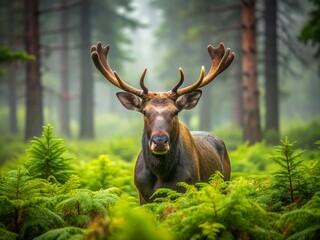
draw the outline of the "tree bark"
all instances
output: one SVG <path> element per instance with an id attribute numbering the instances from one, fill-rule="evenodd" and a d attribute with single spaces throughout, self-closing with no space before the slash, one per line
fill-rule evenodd
<path id="1" fill-rule="evenodd" d="M 38 14 L 38 0 L 25 0 L 25 41 L 26 49 L 27 53 L 35 57 L 35 61 L 31 61 L 27 62 L 26 67 L 26 114 L 25 135 L 25 139 L 27 140 L 35 136 L 40 136 L 42 131 L 43 118 L 42 99 L 42 91 L 40 75 L 40 65 L 39 42 L 39 37 Z"/>
<path id="2" fill-rule="evenodd" d="M 243 121 L 243 133 L 244 141 L 248 141 L 250 145 L 260 141 L 261 141 L 260 113 L 259 106 L 259 94 L 257 80 L 257 72 L 256 49 L 256 27 L 255 4 L 255 0 L 242 0 L 242 19 L 243 31 L 242 35 L 243 53 L 242 69 L 243 73 L 243 101 L 244 107 L 243 112 L 244 116 Z"/>
<path id="3" fill-rule="evenodd" d="M 91 26 L 90 21 L 91 17 L 90 10 L 91 1 L 85 0 L 82 4 L 80 8 L 81 30 L 80 36 L 82 41 L 82 47 L 80 56 L 81 66 L 81 88 L 80 122 L 80 138 L 94 138 L 93 123 L 94 114 L 93 107 L 93 83 L 92 68 L 92 64 L 90 56 L 91 34 Z"/>
<path id="4" fill-rule="evenodd" d="M 61 54 L 60 65 L 61 76 L 60 83 L 60 92 L 61 96 L 59 100 L 60 100 L 60 125 L 61 131 L 65 136 L 69 137 L 71 136 L 70 127 L 70 107 L 69 78 L 69 52 L 68 48 L 69 42 L 69 36 L 68 31 L 63 30 L 60 35 L 60 39 L 62 48 Z M 60 0 L 62 9 L 60 15 L 60 29 L 65 29 L 68 25 L 68 9 L 64 8 L 68 3 L 64 0 Z"/>
<path id="5" fill-rule="evenodd" d="M 10 66 L 8 73 L 8 95 L 9 115 L 9 127 L 10 133 L 15 134 L 19 133 L 18 132 L 18 128 L 17 109 L 17 103 L 16 84 L 16 75 L 15 68 L 14 70 L 15 63 L 14 66 Z"/>
<path id="6" fill-rule="evenodd" d="M 243 96 L 241 76 L 242 68 L 242 63 L 241 56 L 237 56 L 237 60 L 233 62 L 233 77 L 232 82 L 233 80 L 232 87 L 232 121 L 234 125 L 241 127 L 243 126 Z M 239 50 L 240 51 L 242 42 L 238 40 L 241 38 L 241 34 L 240 30 L 238 34 L 237 32 L 237 37 L 235 43 L 235 48 Z"/>
<path id="7" fill-rule="evenodd" d="M 14 66 L 10 66 L 8 72 L 8 95 L 9 117 L 9 127 L 10 133 L 15 134 L 17 134 L 18 130 L 17 109 L 17 104 L 16 83 L 16 79 L 15 64 L 12 65 Z M 14 35 L 15 23 L 13 15 L 13 1 L 9 1 L 8 4 L 7 17 L 8 15 L 8 39 L 11 51 L 15 49 L 14 42 Z"/>
<path id="8" fill-rule="evenodd" d="M 266 139 L 268 143 L 277 144 L 279 140 L 279 112 L 278 97 L 279 93 L 278 84 L 277 56 L 277 0 L 265 0 L 265 16 L 264 14 L 265 22 L 265 78 L 266 100 Z"/>
<path id="9" fill-rule="evenodd" d="M 212 129 L 211 122 L 213 114 L 212 94 L 211 89 L 210 88 L 206 89 L 203 89 L 202 100 L 201 98 L 202 101 L 200 105 L 200 129 L 204 131 L 211 131 Z"/>

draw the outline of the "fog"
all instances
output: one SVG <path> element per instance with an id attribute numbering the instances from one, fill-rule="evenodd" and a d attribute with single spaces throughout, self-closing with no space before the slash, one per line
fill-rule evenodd
<path id="1" fill-rule="evenodd" d="M 195 109 L 181 114 L 180 118 L 194 130 L 203 129 L 203 114 L 208 110 L 210 126 L 208 130 L 212 131 L 224 126 L 233 126 L 235 109 L 234 97 L 236 93 L 234 89 L 234 81 L 242 82 L 241 63 L 242 58 L 241 13 L 241 4 L 237 1 L 213 1 L 205 6 L 204 2 L 186 1 L 177 1 L 172 4 L 172 9 L 166 7 L 166 2 L 146 0 L 132 0 L 128 6 L 101 1 L 89 2 L 94 7 L 92 17 L 92 34 L 90 46 L 100 42 L 104 45 L 110 44 L 109 64 L 127 83 L 139 88 L 139 80 L 144 68 L 148 69 L 146 76 L 146 84 L 150 91 L 168 91 L 180 78 L 179 67 L 184 68 L 186 84 L 190 84 L 198 78 L 201 66 L 205 66 L 207 72 L 210 67 L 210 58 L 206 49 L 209 43 L 216 47 L 221 41 L 236 54 L 233 64 L 210 84 L 203 88 L 204 95 Z M 314 58 L 314 50 L 310 44 L 305 45 L 298 41 L 298 36 L 307 20 L 312 5 L 308 2 L 296 0 L 299 9 L 282 2 L 278 5 L 278 63 L 280 122 L 282 127 L 288 122 L 301 121 L 319 117 L 320 113 L 318 105 L 320 100 L 319 59 Z M 44 124 L 51 123 L 60 130 L 59 109 L 58 105 L 59 95 L 59 84 L 61 76 L 60 55 L 65 49 L 61 48 L 59 21 L 62 12 L 53 8 L 59 9 L 60 1 L 41 1 L 39 23 L 40 27 L 41 67 L 41 77 L 44 88 L 43 98 L 44 108 Z M 105 80 L 91 62 L 94 82 L 94 135 L 99 138 L 108 138 L 126 136 L 136 136 L 141 134 L 143 123 L 141 113 L 128 111 L 120 104 L 115 93 L 121 91 Z M 70 40 L 68 48 L 70 88 L 69 96 L 71 118 L 70 123 L 73 139 L 79 136 L 80 117 L 80 99 L 86 98 L 80 94 L 81 65 L 79 49 L 83 47 L 78 33 L 81 28 L 79 20 L 79 5 L 72 1 L 67 1 L 72 7 L 68 8 L 69 21 L 67 27 Z M 265 93 L 264 60 L 266 51 L 265 44 L 263 13 L 264 9 L 263 1 L 258 1 L 256 6 L 257 24 L 257 58 L 261 124 L 265 125 Z M 18 97 L 20 132 L 24 127 L 24 97 Z M 24 83 L 24 64 L 20 63 L 17 68 L 19 82 Z M 14 14 L 22 14 L 20 2 L 14 0 Z M 16 22 L 21 30 L 16 29 L 14 34 L 21 36 L 23 30 L 21 22 Z M 4 26 L 3 31 L 14 31 L 7 28 L 7 21 L 3 16 Z M 20 50 L 23 46 L 21 41 L 12 48 Z M 85 45 L 85 49 L 90 60 L 90 47 Z M 18 90 L 18 96 L 24 96 L 24 88 Z M 115 10 L 115 16 L 111 16 L 106 10 Z M 9 45 L 9 40 L 3 39 L 3 45 Z M 134 26 L 131 20 L 138 21 L 138 26 Z M 2 8 L 2 13 L 8 13 L 7 8 Z M 113 33 L 113 28 L 118 29 L 120 33 Z M 0 87 L 5 92 L 5 84 Z M 1 102 L 6 102 L 4 94 Z"/>

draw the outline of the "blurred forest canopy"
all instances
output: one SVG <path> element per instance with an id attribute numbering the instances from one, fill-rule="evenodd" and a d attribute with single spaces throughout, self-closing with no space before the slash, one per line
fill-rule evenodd
<path id="1" fill-rule="evenodd" d="M 285 0 L 238 1 L 178 0 L 174 1 L 140 0 L 109 1 L 69 0 L 54 1 L 50 0 L 2 0 L 0 4 L 1 20 L 0 45 L 14 51 L 25 52 L 36 57 L 36 61 L 7 63 L 1 67 L 6 69 L 6 74 L 1 76 L 0 87 L 0 130 L 6 135 L 14 134 L 28 139 L 40 135 L 42 124 L 51 123 L 57 127 L 63 136 L 75 138 L 110 138 L 139 136 L 142 128 L 142 120 L 138 114 L 129 112 L 122 108 L 115 96 L 116 88 L 105 81 L 98 71 L 93 67 L 90 57 L 90 46 L 100 41 L 111 46 L 109 61 L 112 68 L 131 84 L 137 86 L 140 75 L 144 67 L 148 67 L 147 86 L 153 91 L 162 91 L 170 89 L 179 79 L 179 67 L 184 68 L 187 85 L 197 79 L 202 65 L 209 71 L 210 58 L 206 50 L 208 44 L 215 46 L 222 42 L 237 54 L 235 60 L 228 70 L 203 89 L 204 93 L 198 107 L 190 112 L 185 111 L 181 117 L 193 131 L 198 129 L 216 132 L 227 129 L 222 135 L 232 140 L 233 134 L 238 133 L 235 138 L 253 143 L 264 139 L 273 144 L 279 142 L 279 138 L 285 134 L 289 126 L 319 119 L 320 83 L 318 72 L 319 66 L 319 56 L 315 54 L 319 46 L 318 25 L 319 1 Z M 244 88 L 250 90 L 255 102 L 254 108 L 249 106 Z M 245 86 L 247 76 L 251 76 L 256 86 Z M 319 139 L 319 130 L 309 129 L 314 134 L 313 140 Z M 257 132 L 257 138 L 253 139 L 245 133 Z M 250 73 L 245 70 L 245 66 L 249 66 Z M 255 119 L 249 120 L 251 115 L 255 115 Z"/>

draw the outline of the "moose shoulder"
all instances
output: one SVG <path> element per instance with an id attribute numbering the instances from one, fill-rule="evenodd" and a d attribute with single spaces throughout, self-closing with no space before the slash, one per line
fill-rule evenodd
<path id="1" fill-rule="evenodd" d="M 178 118 L 178 114 L 183 110 L 190 110 L 196 106 L 200 98 L 202 93 L 199 89 L 212 81 L 216 76 L 227 68 L 232 62 L 234 58 L 234 53 L 230 53 L 230 49 L 225 49 L 222 43 L 216 49 L 209 44 L 208 51 L 212 61 L 211 68 L 206 76 L 204 76 L 204 67 L 201 68 L 201 72 L 197 81 L 193 84 L 184 88 L 180 88 L 184 81 L 184 74 L 182 69 L 180 68 L 181 79 L 169 92 L 150 92 L 144 83 L 144 79 L 146 72 L 145 68 L 140 79 L 141 90 L 131 86 L 121 79 L 117 73 L 111 70 L 107 60 L 109 49 L 109 45 L 102 47 L 100 42 L 96 46 L 92 46 L 91 51 L 91 56 L 96 67 L 108 81 L 124 91 L 116 94 L 123 106 L 130 110 L 138 111 L 144 115 L 144 128 L 142 138 L 142 149 L 138 157 L 135 168 L 134 176 L 135 184 L 139 192 L 141 204 L 152 201 L 151 197 L 157 188 L 169 188 L 179 191 L 183 191 L 177 185 L 178 182 L 186 182 L 192 184 L 202 181 L 208 181 L 209 177 L 217 171 L 221 172 L 227 181 L 230 177 L 230 162 L 226 148 L 224 144 L 218 137 L 206 132 L 190 132 L 185 124 L 181 123 Z"/>

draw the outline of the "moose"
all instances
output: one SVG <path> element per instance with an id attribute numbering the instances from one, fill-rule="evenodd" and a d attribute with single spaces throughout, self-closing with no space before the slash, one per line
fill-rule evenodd
<path id="1" fill-rule="evenodd" d="M 140 205 L 154 201 L 153 193 L 159 188 L 167 188 L 182 192 L 183 188 L 178 186 L 177 183 L 184 182 L 191 184 L 208 181 L 211 175 L 218 171 L 220 171 L 226 181 L 230 179 L 230 162 L 224 142 L 217 137 L 209 133 L 200 131 L 190 131 L 185 124 L 179 121 L 178 115 L 183 109 L 188 110 L 194 108 L 197 104 L 202 94 L 201 88 L 207 85 L 219 74 L 229 67 L 234 58 L 234 54 L 228 47 L 226 50 L 222 42 L 217 48 L 208 45 L 208 52 L 212 60 L 210 69 L 206 77 L 203 65 L 198 80 L 192 84 L 186 87 L 180 88 L 184 81 L 184 71 L 179 67 L 180 75 L 180 80 L 170 91 L 164 92 L 155 92 L 149 91 L 144 82 L 147 69 L 145 68 L 140 79 L 140 89 L 134 87 L 125 82 L 117 73 L 110 68 L 108 61 L 109 45 L 102 47 L 101 42 L 91 47 L 91 57 L 96 67 L 101 73 L 110 83 L 124 91 L 116 94 L 123 106 L 128 109 L 142 113 L 144 117 L 144 127 L 142 137 L 142 149 L 139 154 L 136 163 L 134 173 L 134 181 L 139 193 Z"/>

